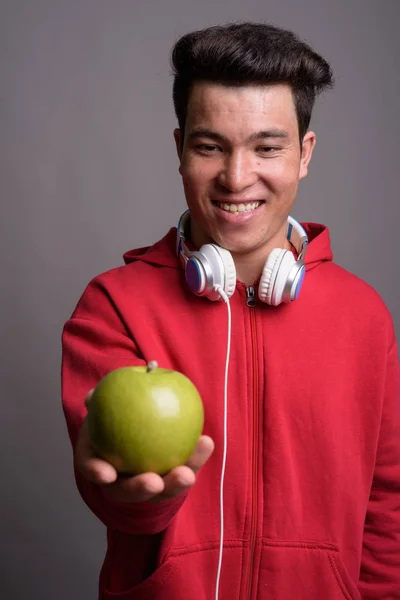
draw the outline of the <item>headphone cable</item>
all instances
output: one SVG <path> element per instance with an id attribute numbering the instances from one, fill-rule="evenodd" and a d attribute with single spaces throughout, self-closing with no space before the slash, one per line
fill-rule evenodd
<path id="1" fill-rule="evenodd" d="M 219 557 L 216 583 L 215 600 L 218 600 L 220 579 L 222 563 L 224 536 L 224 482 L 227 453 L 227 447 L 228 443 L 227 436 L 227 408 L 228 386 L 228 374 L 230 354 L 231 338 L 231 310 L 228 296 L 220 286 L 216 286 L 216 290 L 220 295 L 225 303 L 227 308 L 228 320 L 228 327 L 227 344 L 224 379 L 224 407 L 223 430 L 224 435 L 223 454 L 220 485 L 220 538 Z"/>

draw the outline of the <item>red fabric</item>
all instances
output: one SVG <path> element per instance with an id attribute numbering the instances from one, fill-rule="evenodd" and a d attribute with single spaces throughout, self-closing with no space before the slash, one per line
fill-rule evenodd
<path id="1" fill-rule="evenodd" d="M 225 539 L 219 600 L 271 599 L 275 600 L 400 599 L 400 458 L 399 363 L 391 316 L 378 294 L 364 282 L 333 263 L 328 230 L 321 225 L 304 225 L 311 240 L 307 254 L 307 272 L 299 299 L 289 305 L 271 307 L 258 301 L 255 308 L 247 308 L 245 288 L 239 283 L 231 299 L 232 339 L 228 396 L 228 454 L 225 483 Z M 186 496 L 160 504 L 125 504 L 109 501 L 100 488 L 76 476 L 78 488 L 88 506 L 108 528 L 108 548 L 100 578 L 99 598 L 129 600 L 213 600 L 219 547 L 219 492 L 223 439 L 223 392 L 228 313 L 223 302 L 213 302 L 194 296 L 185 285 L 184 274 L 175 254 L 175 229 L 153 247 L 129 252 L 124 256 L 127 264 L 95 278 L 87 287 L 63 333 L 63 406 L 73 446 L 85 413 L 83 397 L 106 373 L 120 366 L 157 360 L 160 366 L 181 371 L 197 385 L 205 406 L 205 432 L 217 442 L 214 454 L 200 473 L 193 489 Z"/>

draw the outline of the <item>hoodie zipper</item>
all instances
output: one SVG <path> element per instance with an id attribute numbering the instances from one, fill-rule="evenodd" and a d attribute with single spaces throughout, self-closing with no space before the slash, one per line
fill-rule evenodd
<path id="1" fill-rule="evenodd" d="M 253 570 L 257 528 L 258 514 L 258 439 L 259 417 L 259 393 L 258 362 L 257 337 L 256 318 L 254 310 L 250 310 L 250 324 L 252 357 L 253 389 L 252 407 L 253 415 L 252 446 L 252 480 L 251 484 L 252 500 L 250 534 L 249 559 L 249 565 L 246 589 L 246 599 L 250 599 L 252 595 L 252 590 Z M 255 290 L 253 286 L 247 286 L 246 291 L 247 298 L 246 304 L 249 308 L 254 309 L 256 305 Z"/>
<path id="2" fill-rule="evenodd" d="M 256 306 L 255 293 L 255 289 L 253 286 L 250 286 L 246 287 L 246 297 L 247 297 L 246 301 L 246 305 L 249 307 L 253 308 Z"/>

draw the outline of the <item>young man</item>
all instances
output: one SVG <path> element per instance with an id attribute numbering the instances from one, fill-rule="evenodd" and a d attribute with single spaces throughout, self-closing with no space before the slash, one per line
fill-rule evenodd
<path id="1" fill-rule="evenodd" d="M 88 506 L 107 527 L 108 547 L 100 578 L 99 598 L 189 600 L 223 599 L 319 600 L 400 598 L 400 433 L 398 356 L 392 320 L 379 295 L 365 283 L 333 263 L 327 227 L 315 224 L 299 225 L 289 219 L 300 179 L 304 177 L 315 146 L 315 134 L 308 129 L 315 95 L 333 82 L 328 64 L 290 32 L 257 23 L 211 28 L 185 36 L 174 46 L 174 102 L 179 124 L 175 138 L 189 214 L 153 247 L 127 252 L 124 266 L 96 277 L 87 287 L 63 333 L 63 404 L 74 451 L 77 487 Z M 199 389 L 205 408 L 205 431 L 191 460 L 162 477 L 153 473 L 120 478 L 112 466 L 96 457 L 91 447 L 85 417 L 91 390 L 105 373 L 125 365 L 142 365 L 155 358 L 161 366 L 185 373 Z M 224 527 L 222 563 L 218 585 L 220 526 L 219 497 L 224 444 L 224 377 L 227 331 L 227 308 L 221 297 L 230 302 L 232 318 L 231 354 L 229 363 L 227 457 L 224 487 Z"/>

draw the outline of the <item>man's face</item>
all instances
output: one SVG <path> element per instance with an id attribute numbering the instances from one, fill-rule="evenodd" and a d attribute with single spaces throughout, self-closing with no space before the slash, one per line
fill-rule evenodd
<path id="1" fill-rule="evenodd" d="M 299 180 L 307 174 L 307 168 L 315 142 L 315 136 L 311 131 L 305 135 L 301 152 L 295 106 L 290 87 L 284 84 L 237 87 L 228 87 L 215 83 L 199 82 L 194 84 L 190 95 L 183 144 L 180 130 L 174 130 L 180 164 L 179 170 L 182 177 L 187 203 L 191 213 L 191 232 L 192 240 L 196 246 L 212 241 L 227 249 L 234 255 L 247 255 L 255 252 L 268 254 L 274 247 L 284 247 L 288 216 L 295 201 Z"/>

